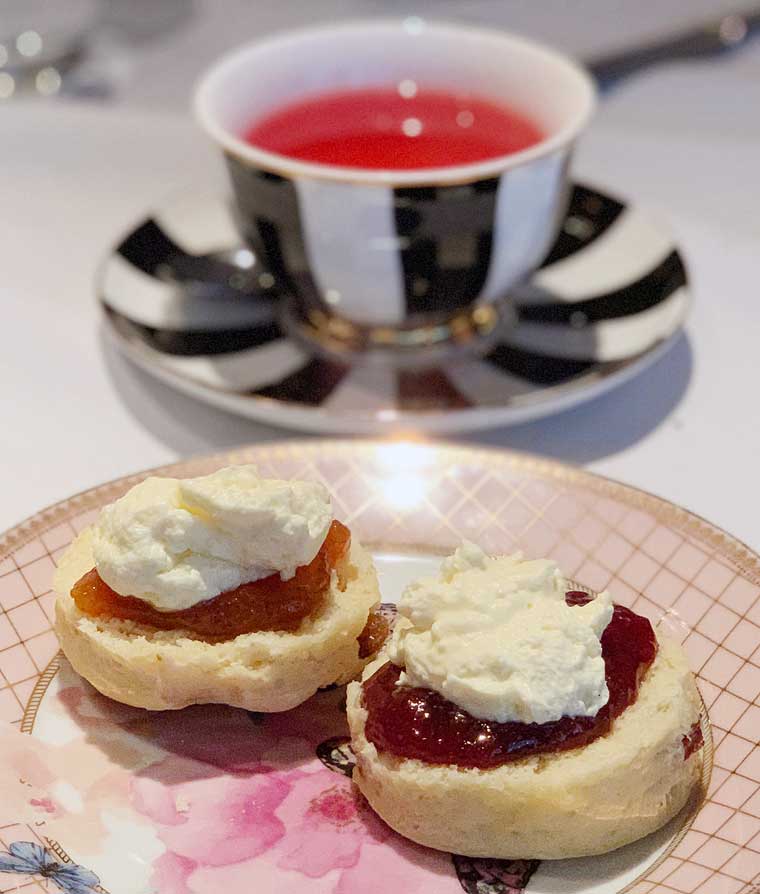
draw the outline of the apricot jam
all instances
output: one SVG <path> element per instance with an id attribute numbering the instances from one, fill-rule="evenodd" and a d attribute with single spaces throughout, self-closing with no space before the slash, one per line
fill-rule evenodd
<path id="1" fill-rule="evenodd" d="M 464 767 L 487 769 L 534 755 L 552 753 L 580 747 L 607 733 L 614 719 L 635 701 L 641 679 L 654 660 L 657 650 L 656 638 L 649 620 L 622 606 L 614 605 L 613 617 L 600 638 L 609 692 L 609 702 L 593 717 L 564 717 L 559 720 L 541 724 L 516 722 L 500 723 L 475 718 L 434 691 L 396 685 L 402 668 L 386 662 L 363 686 L 363 701 L 368 713 L 365 735 L 378 749 L 405 758 L 413 758 L 436 764 L 454 764 Z M 567 605 L 583 605 L 592 598 L 586 593 L 573 591 L 566 594 Z"/>
<path id="2" fill-rule="evenodd" d="M 368 617 L 367 623 L 357 639 L 359 644 L 359 658 L 367 658 L 375 654 L 382 647 L 390 632 L 391 624 L 383 608 L 379 606 L 371 611 Z"/>
<path id="3" fill-rule="evenodd" d="M 348 553 L 351 535 L 349 529 L 337 521 L 333 521 L 325 541 L 312 562 L 297 569 L 293 578 L 284 581 L 276 574 L 245 584 L 184 610 L 169 612 L 160 611 L 142 599 L 118 594 L 103 581 L 95 569 L 88 572 L 73 586 L 71 594 L 80 610 L 85 614 L 128 620 L 158 629 L 188 631 L 210 641 L 227 640 L 241 634 L 262 631 L 294 631 L 307 618 L 316 615 L 324 604 L 329 588 L 332 572 Z"/>

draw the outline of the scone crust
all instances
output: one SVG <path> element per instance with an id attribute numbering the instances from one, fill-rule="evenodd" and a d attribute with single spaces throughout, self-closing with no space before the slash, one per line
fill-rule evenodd
<path id="1" fill-rule="evenodd" d="M 682 809 L 699 778 L 701 769 L 701 751 L 685 760 L 682 739 L 700 716 L 701 700 L 681 646 L 658 633 L 659 653 L 640 687 L 637 700 L 616 721 L 610 734 L 572 751 L 529 758 L 489 770 L 433 765 L 380 752 L 364 735 L 367 713 L 362 704 L 360 682 L 348 686 L 348 717 L 357 764 L 352 777 L 375 811 L 395 830 L 422 845 L 467 856 L 518 859 L 558 859 L 601 854 L 630 843 L 658 829 Z M 365 679 L 386 660 L 380 658 L 365 670 Z"/>
<path id="2" fill-rule="evenodd" d="M 325 610 L 314 620 L 305 622 L 297 632 L 261 632 L 242 635 L 220 644 L 169 631 L 158 631 L 132 622 L 90 617 L 81 612 L 69 594 L 74 582 L 93 566 L 89 529 L 76 539 L 60 561 L 55 580 L 55 627 L 62 649 L 73 667 L 103 694 L 126 704 L 153 710 L 179 709 L 193 704 L 222 703 L 258 712 L 286 711 L 300 704 L 325 685 L 348 682 L 359 674 L 366 661 L 359 658 L 357 637 L 365 625 L 370 610 L 380 599 L 376 573 L 370 555 L 352 539 L 345 590 L 332 585 Z"/>

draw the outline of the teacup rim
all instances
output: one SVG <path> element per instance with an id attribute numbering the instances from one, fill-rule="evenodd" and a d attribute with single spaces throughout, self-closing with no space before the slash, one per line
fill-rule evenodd
<path id="1" fill-rule="evenodd" d="M 216 83 L 245 56 L 266 45 L 286 44 L 304 37 L 360 29 L 364 31 L 403 27 L 409 17 L 383 17 L 363 19 L 351 19 L 313 26 L 282 30 L 257 40 L 248 41 L 226 52 L 201 75 L 195 86 L 193 105 L 195 116 L 202 129 L 227 153 L 254 167 L 290 180 L 305 179 L 400 188 L 411 187 L 455 186 L 495 178 L 507 171 L 551 155 L 573 142 L 586 126 L 597 106 L 597 88 L 589 72 L 572 57 L 546 44 L 501 28 L 488 28 L 438 19 L 424 19 L 424 28 L 461 33 L 492 39 L 494 36 L 544 54 L 563 65 L 576 79 L 585 95 L 573 120 L 555 133 L 523 150 L 472 163 L 432 168 L 374 170 L 303 161 L 254 146 L 223 126 L 215 117 L 210 107 L 210 95 Z"/>

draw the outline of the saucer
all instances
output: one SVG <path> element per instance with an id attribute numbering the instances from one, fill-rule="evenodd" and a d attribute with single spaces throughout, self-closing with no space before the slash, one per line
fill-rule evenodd
<path id="1" fill-rule="evenodd" d="M 313 354 L 283 328 L 270 275 L 260 269 L 252 252 L 242 244 L 226 197 L 192 192 L 170 200 L 139 221 L 104 260 L 97 278 L 97 291 L 104 313 L 106 330 L 120 350 L 146 371 L 182 391 L 232 412 L 274 425 L 314 432 L 371 433 L 403 429 L 433 432 L 452 432 L 519 423 L 566 409 L 623 383 L 659 358 L 675 340 L 690 305 L 685 266 L 671 233 L 650 213 L 588 186 L 576 183 L 560 235 L 539 271 L 513 293 L 517 322 L 503 339 L 482 356 L 459 357 L 422 371 L 367 364 L 352 365 Z"/>

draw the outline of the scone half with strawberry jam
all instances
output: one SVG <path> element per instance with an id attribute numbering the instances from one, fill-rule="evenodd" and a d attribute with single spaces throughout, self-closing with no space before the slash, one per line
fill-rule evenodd
<path id="1" fill-rule="evenodd" d="M 373 561 L 344 525 L 334 519 L 328 492 L 320 483 L 262 479 L 253 466 L 234 466 L 195 479 L 148 478 L 103 510 L 95 523 L 80 534 L 60 560 L 56 576 L 56 629 L 63 651 L 75 669 L 105 695 L 125 703 L 154 710 L 175 709 L 198 703 L 223 703 L 259 712 L 285 711 L 303 702 L 323 686 L 349 681 L 359 673 L 367 660 L 366 628 L 380 597 Z"/>
<path id="2" fill-rule="evenodd" d="M 613 602 L 608 592 L 592 597 L 571 587 L 551 560 L 524 560 L 521 555 L 491 558 L 470 543 L 444 562 L 439 578 L 424 578 L 407 587 L 399 603 L 399 619 L 387 648 L 348 689 L 348 716 L 357 763 L 353 778 L 375 811 L 395 830 L 420 844 L 473 857 L 560 859 L 605 853 L 654 832 L 681 810 L 698 780 L 701 766 L 700 698 L 682 647 L 655 631 L 648 620 Z"/>

